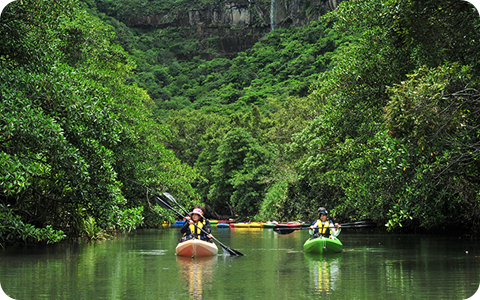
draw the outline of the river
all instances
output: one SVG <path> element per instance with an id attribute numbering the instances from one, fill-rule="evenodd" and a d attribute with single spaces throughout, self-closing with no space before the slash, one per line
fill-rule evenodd
<path id="1" fill-rule="evenodd" d="M 119 236 L 111 240 L 90 243 L 80 242 L 64 242 L 54 245 L 30 247 L 8 247 L 0 252 L 0 283 L 4 292 L 14 299 L 263 299 L 465 299 L 470 297 L 479 289 L 480 277 L 480 240 L 445 236 L 387 234 L 373 231 L 355 231 L 345 228 L 339 237 L 344 246 L 343 252 L 332 255 L 308 255 L 302 251 L 302 245 L 309 236 L 307 230 L 297 231 L 291 234 L 279 235 L 268 229 L 232 229 L 214 228 L 213 233 L 222 243 L 245 254 L 243 257 L 232 257 L 224 253 L 220 246 L 218 256 L 199 259 L 177 257 L 174 250 L 180 234 L 178 228 L 164 229 L 146 229 Z"/>

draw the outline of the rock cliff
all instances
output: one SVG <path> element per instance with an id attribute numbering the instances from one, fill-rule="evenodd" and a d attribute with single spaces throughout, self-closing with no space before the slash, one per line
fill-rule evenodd
<path id="1" fill-rule="evenodd" d="M 318 19 L 322 15 L 336 8 L 342 0 L 284 0 L 260 1 L 238 0 L 234 2 L 224 1 L 203 4 L 197 3 L 182 9 L 175 9 L 161 13 L 151 14 L 135 14 L 127 15 L 126 22 L 131 26 L 151 26 L 155 27 L 178 26 L 225 27 L 260 27 L 277 28 L 289 24 L 293 24 L 297 26 L 302 26 L 314 19 Z"/>
<path id="2" fill-rule="evenodd" d="M 130 13 L 123 13 L 123 21 L 130 27 L 159 28 L 159 29 L 173 27 L 177 28 L 178 32 L 186 37 L 198 39 L 199 43 L 204 50 L 213 48 L 222 53 L 231 54 L 248 49 L 263 36 L 271 30 L 292 25 L 299 26 L 304 26 L 312 20 L 318 19 L 324 14 L 335 9 L 342 0 L 252 0 L 220 1 L 209 3 L 204 3 L 197 1 L 183 7 L 175 7 L 155 12 L 146 12 L 138 11 Z"/>

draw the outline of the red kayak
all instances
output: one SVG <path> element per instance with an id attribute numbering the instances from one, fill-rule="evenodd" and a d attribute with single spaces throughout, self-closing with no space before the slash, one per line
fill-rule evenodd
<path id="1" fill-rule="evenodd" d="M 297 222 L 287 222 L 285 223 L 279 223 L 275 226 L 278 227 L 288 227 L 292 228 L 301 227 L 302 224 Z"/>
<path id="2" fill-rule="evenodd" d="M 176 248 L 176 255 L 181 256 L 197 257 L 210 256 L 216 255 L 218 252 L 217 246 L 213 243 L 208 242 L 201 240 L 195 239 L 192 239 L 179 243 Z"/>

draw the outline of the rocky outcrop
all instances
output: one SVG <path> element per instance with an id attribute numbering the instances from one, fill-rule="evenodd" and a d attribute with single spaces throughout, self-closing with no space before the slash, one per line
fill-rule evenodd
<path id="1" fill-rule="evenodd" d="M 218 37 L 215 41 L 217 50 L 226 53 L 233 53 L 246 50 L 267 33 L 272 30 L 290 25 L 303 26 L 313 20 L 317 20 L 324 14 L 335 9 L 342 0 L 273 0 L 269 1 L 257 0 L 238 0 L 234 1 L 221 1 L 210 3 L 196 3 L 188 7 L 166 10 L 160 13 L 147 14 L 141 13 L 124 14 L 124 22 L 131 27 L 163 28 L 175 27 L 187 37 L 196 37 L 204 47 L 208 47 L 213 37 Z"/>
<path id="2" fill-rule="evenodd" d="M 247 26 L 252 27 L 270 27 L 278 28 L 284 23 L 302 26 L 326 13 L 335 9 L 342 0 L 312 0 L 308 2 L 297 0 L 289 0 L 255 1 L 250 1 L 238 0 L 234 2 L 227 1 L 202 4 L 197 4 L 172 11 L 150 15 L 140 14 L 127 15 L 126 22 L 129 26 L 146 26 L 150 27 L 183 26 L 188 26 L 241 27 Z"/>

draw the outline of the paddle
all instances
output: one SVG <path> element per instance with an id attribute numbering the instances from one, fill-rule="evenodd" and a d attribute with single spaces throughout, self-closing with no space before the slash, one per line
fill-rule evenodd
<path id="1" fill-rule="evenodd" d="M 340 228 L 357 228 L 372 227 L 376 227 L 376 223 L 374 223 L 371 221 L 356 221 L 358 222 L 351 223 L 339 224 L 343 227 Z M 293 227 L 284 226 L 280 227 L 273 227 L 273 231 L 279 234 L 289 234 L 297 230 L 310 229 L 312 228 L 308 227 Z M 336 228 L 331 226 L 330 226 L 330 228 Z"/>
<path id="2" fill-rule="evenodd" d="M 160 198 L 162 197 L 157 195 L 156 198 L 156 202 L 163 208 L 168 209 L 173 211 L 183 218 L 185 218 L 185 216 L 184 216 L 169 204 L 164 199 Z M 234 256 L 244 256 L 244 254 L 225 245 L 212 236 L 212 239 L 218 243 L 223 249 L 231 255 Z M 194 224 L 195 226 L 196 227 L 206 234 L 210 234 L 208 232 Z M 185 211 L 185 209 L 179 205 L 176 201 L 171 201 L 175 203 L 181 208 Z"/>
<path id="3" fill-rule="evenodd" d="M 166 192 L 162 193 L 172 202 L 176 204 L 179 207 L 188 215 L 190 213 L 182 207 L 175 199 L 175 198 L 168 193 Z"/>

